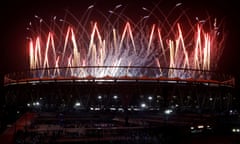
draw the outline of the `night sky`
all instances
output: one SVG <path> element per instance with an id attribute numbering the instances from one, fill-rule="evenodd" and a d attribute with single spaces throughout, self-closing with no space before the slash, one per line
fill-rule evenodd
<path id="1" fill-rule="evenodd" d="M 84 2 L 82 0 L 74 1 L 69 0 L 63 1 L 64 0 L 55 1 L 49 0 L 33 1 L 35 0 L 29 1 L 23 0 L 18 2 L 12 1 L 7 1 L 1 4 L 1 43 L 0 50 L 1 48 L 0 57 L 1 61 L 0 64 L 0 68 L 1 84 L 3 80 L 3 75 L 10 72 L 19 71 L 27 69 L 27 59 L 26 48 L 27 42 L 26 38 L 28 35 L 26 29 L 29 22 L 33 19 L 35 14 L 47 19 L 53 16 L 60 16 L 64 13 L 66 9 L 75 13 L 82 10 L 87 8 L 89 5 L 94 4 L 97 8 L 101 10 L 106 11 L 112 8 L 118 4 L 125 5 L 129 7 L 127 11 L 130 16 L 134 16 L 136 13 L 135 7 L 140 10 L 143 6 L 151 8 L 153 5 L 158 3 L 160 8 L 165 9 L 171 9 L 177 3 L 181 2 L 185 8 L 190 10 L 192 15 L 201 16 L 202 13 L 209 13 L 209 15 L 217 18 L 224 19 L 226 31 L 228 35 L 227 37 L 226 46 L 219 65 L 219 69 L 225 72 L 233 74 L 237 79 L 240 75 L 240 42 L 239 38 L 240 30 L 239 32 L 240 22 L 239 24 L 240 16 L 240 5 L 237 4 L 236 0 L 226 0 L 222 1 L 216 0 L 195 0 L 187 1 L 181 0 L 177 1 L 161 0 L 99 0 Z"/>

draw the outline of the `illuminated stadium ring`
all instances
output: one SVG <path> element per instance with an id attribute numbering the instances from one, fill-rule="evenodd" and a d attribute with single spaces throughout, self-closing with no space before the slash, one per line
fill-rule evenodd
<path id="1" fill-rule="evenodd" d="M 221 86 L 234 87 L 235 83 L 234 82 L 234 78 L 230 75 L 225 74 L 211 71 L 204 71 L 191 69 L 173 68 L 161 68 L 161 72 L 158 72 L 160 68 L 156 67 L 141 67 L 133 66 L 129 67 L 125 66 L 86 66 L 84 67 L 71 67 L 59 68 L 39 69 L 31 70 L 23 72 L 12 73 L 5 75 L 4 82 L 5 86 L 11 85 L 32 83 L 33 84 L 41 83 L 60 82 L 120 82 L 148 82 L 171 83 L 183 83 L 202 84 L 210 86 Z M 110 72 L 116 69 L 121 69 L 122 73 L 117 76 L 113 77 L 109 76 L 97 77 L 93 77 L 90 73 L 94 71 L 98 72 L 105 71 L 109 71 Z M 183 77 L 173 77 L 175 73 L 181 73 Z M 84 72 L 86 76 L 82 78 L 79 74 Z M 138 73 L 134 75 L 130 71 L 136 71 L 137 68 Z M 79 73 L 74 74 L 70 71 L 79 71 Z"/>

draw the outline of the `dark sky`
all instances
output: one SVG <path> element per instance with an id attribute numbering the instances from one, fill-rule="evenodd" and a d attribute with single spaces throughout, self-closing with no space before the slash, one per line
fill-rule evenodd
<path id="1" fill-rule="evenodd" d="M 139 9 L 143 6 L 150 7 L 159 2 L 159 6 L 163 9 L 171 9 L 175 4 L 180 2 L 183 3 L 184 8 L 188 9 L 192 12 L 197 16 L 207 12 L 212 16 L 215 16 L 224 19 L 226 24 L 225 26 L 228 34 L 226 46 L 224 53 L 220 62 L 220 69 L 226 72 L 234 74 L 236 76 L 240 75 L 240 43 L 239 36 L 240 32 L 238 27 L 240 27 L 240 22 L 239 24 L 240 16 L 238 15 L 240 12 L 240 5 L 237 4 L 236 0 L 191 0 L 187 1 L 181 0 L 176 1 L 164 0 L 96 0 L 92 0 L 85 2 L 82 0 L 78 0 L 74 1 L 68 0 L 65 1 L 61 0 L 52 0 L 30 1 L 22 0 L 18 2 L 10 1 L 2 2 L 1 7 L 1 44 L 0 60 L 1 58 L 0 67 L 1 73 L 0 75 L 2 80 L 4 74 L 10 72 L 16 71 L 20 71 L 27 68 L 26 65 L 27 61 L 26 48 L 27 43 L 26 38 L 27 35 L 26 28 L 30 20 L 33 19 L 35 14 L 44 17 L 48 18 L 51 16 L 64 14 L 65 10 L 67 9 L 74 12 L 80 11 L 84 8 L 85 9 L 91 4 L 95 4 L 98 9 L 106 10 L 119 4 L 127 5 L 129 8 L 128 13 L 133 16 L 136 12 L 135 7 Z"/>

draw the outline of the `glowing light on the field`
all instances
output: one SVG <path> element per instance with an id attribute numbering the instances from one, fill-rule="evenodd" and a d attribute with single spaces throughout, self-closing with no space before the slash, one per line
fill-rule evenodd
<path id="1" fill-rule="evenodd" d="M 98 99 L 101 100 L 102 98 L 102 96 L 98 96 Z"/>
<path id="2" fill-rule="evenodd" d="M 80 102 L 76 102 L 75 105 L 77 107 L 79 107 L 81 105 Z"/>
<path id="3" fill-rule="evenodd" d="M 114 94 L 113 99 L 118 99 L 118 97 L 119 96 L 115 95 Z"/>
<path id="4" fill-rule="evenodd" d="M 141 103 L 141 107 L 144 108 L 146 107 L 146 104 L 145 103 Z"/>
<path id="5" fill-rule="evenodd" d="M 163 112 L 167 115 L 168 115 L 172 113 L 173 111 L 171 109 L 167 109 Z"/>
<path id="6" fill-rule="evenodd" d="M 150 97 L 149 95 L 148 100 L 152 100 L 153 99 L 151 95 Z"/>

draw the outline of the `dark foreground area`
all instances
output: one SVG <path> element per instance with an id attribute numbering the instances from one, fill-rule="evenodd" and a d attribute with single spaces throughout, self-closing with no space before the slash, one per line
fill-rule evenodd
<path id="1" fill-rule="evenodd" d="M 240 143 L 240 126 L 238 122 L 240 118 L 239 115 L 217 116 L 198 114 L 175 114 L 167 115 L 160 113 L 147 112 L 131 113 L 112 112 L 100 111 L 76 111 L 74 112 L 27 112 L 20 115 L 17 121 L 8 126 L 2 133 L 0 139 L 0 143 L 13 144 L 29 144 L 56 143 L 60 144 L 71 143 L 86 143 L 91 144 L 98 143 L 121 144 L 125 143 L 148 144 L 203 144 L 201 143 L 210 144 L 216 143 L 219 144 L 236 144 Z"/>

